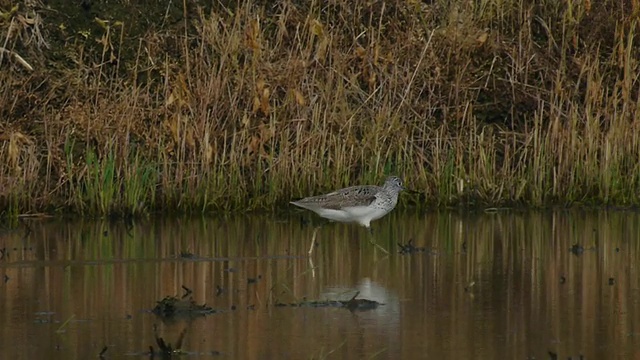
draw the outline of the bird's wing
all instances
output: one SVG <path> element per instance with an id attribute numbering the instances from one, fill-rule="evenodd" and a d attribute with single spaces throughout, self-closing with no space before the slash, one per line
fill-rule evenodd
<path id="1" fill-rule="evenodd" d="M 381 190 L 378 186 L 371 185 L 369 186 L 355 186 L 342 189 L 327 194 L 310 197 L 299 200 L 296 203 L 300 205 L 315 206 L 313 205 L 321 206 L 328 209 L 335 209 L 335 210 L 347 207 L 351 207 L 361 205 L 370 205 L 376 198 L 375 194 Z"/>

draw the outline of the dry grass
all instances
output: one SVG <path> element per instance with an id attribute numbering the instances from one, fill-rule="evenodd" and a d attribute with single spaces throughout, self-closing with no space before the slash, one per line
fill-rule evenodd
<path id="1" fill-rule="evenodd" d="M 71 211 L 86 214 L 138 214 L 156 210 L 198 212 L 202 211 L 270 208 L 289 199 L 355 183 L 377 183 L 387 173 L 403 175 L 411 187 L 424 192 L 429 205 L 533 205 L 592 203 L 627 205 L 638 203 L 640 147 L 638 105 L 638 1 L 573 2 L 508 0 L 409 2 L 352 1 L 308 2 L 245 2 L 229 7 L 199 8 L 185 0 L 177 16 L 167 8 L 161 25 L 136 34 L 125 18 L 94 22 L 85 29 L 67 28 L 38 15 L 47 13 L 38 5 L 23 6 L 11 14 L 5 0 L 0 1 L 0 42 L 6 54 L 0 64 L 0 198 L 0 212 L 14 214 L 48 211 Z M 33 67 L 33 72 L 11 57 L 17 55 Z"/>

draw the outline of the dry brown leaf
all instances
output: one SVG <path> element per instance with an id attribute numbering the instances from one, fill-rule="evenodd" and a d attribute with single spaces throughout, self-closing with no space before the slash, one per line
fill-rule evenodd
<path id="1" fill-rule="evenodd" d="M 176 98 L 173 92 L 172 92 L 167 100 L 166 99 L 165 106 L 169 106 L 175 102 Z"/>
<path id="2" fill-rule="evenodd" d="M 306 104 L 306 100 L 301 92 L 296 89 L 292 89 L 292 92 L 294 96 L 296 103 L 301 106 L 305 106 Z"/>
<path id="3" fill-rule="evenodd" d="M 488 37 L 488 33 L 486 32 L 484 32 L 478 36 L 477 39 L 476 39 L 479 44 L 483 44 L 487 41 Z"/>
<path id="4" fill-rule="evenodd" d="M 329 37 L 325 37 L 317 44 L 316 48 L 315 59 L 321 63 L 322 64 L 324 64 L 325 55 L 326 55 L 329 43 Z"/>
<path id="5" fill-rule="evenodd" d="M 269 88 L 265 88 L 262 92 L 260 109 L 264 115 L 269 115 L 270 110 L 270 106 L 269 102 L 270 92 Z"/>
<path id="6" fill-rule="evenodd" d="M 253 113 L 257 113 L 261 106 L 261 101 L 260 99 L 257 95 L 253 97 L 253 101 L 252 110 Z"/>
<path id="7" fill-rule="evenodd" d="M 315 19 L 311 21 L 310 26 L 311 33 L 317 36 L 322 37 L 324 34 L 324 28 L 322 24 L 322 23 Z"/>
<path id="8" fill-rule="evenodd" d="M 257 19 L 253 19 L 245 31 L 245 40 L 246 46 L 250 49 L 255 50 L 259 50 L 260 48 L 259 36 L 260 32 L 260 24 Z"/>

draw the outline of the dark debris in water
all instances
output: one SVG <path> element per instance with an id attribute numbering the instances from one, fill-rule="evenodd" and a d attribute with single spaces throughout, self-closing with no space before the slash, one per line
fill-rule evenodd
<path id="1" fill-rule="evenodd" d="M 184 299 L 179 299 L 173 296 L 168 296 L 160 301 L 158 301 L 152 312 L 157 315 L 164 318 L 169 318 L 179 316 L 202 316 L 215 313 L 217 311 L 203 303 L 202 305 L 196 303 L 192 298 Z"/>
<path id="2" fill-rule="evenodd" d="M 154 332 L 155 341 L 158 349 L 156 350 L 153 345 L 149 345 L 149 351 L 143 354 L 149 356 L 149 358 L 153 359 L 157 357 L 161 359 L 172 359 L 180 357 L 184 355 L 192 355 L 194 354 L 181 349 L 187 331 L 187 327 L 181 332 L 174 346 L 163 338 L 158 335 L 157 325 L 154 324 L 153 328 Z M 206 353 L 209 355 L 223 355 L 218 351 L 213 350 Z"/>
<path id="3" fill-rule="evenodd" d="M 198 304 L 189 296 L 192 292 L 192 290 L 184 286 L 181 287 L 185 290 L 185 294 L 180 298 L 173 296 L 167 296 L 156 304 L 152 311 L 155 314 L 163 318 L 186 317 L 203 316 L 216 313 L 216 310 L 203 304 L 202 305 Z"/>
<path id="4" fill-rule="evenodd" d="M 100 359 L 104 359 L 105 357 L 105 353 L 106 353 L 108 349 L 109 348 L 105 345 L 102 349 L 98 356 Z"/>
<path id="5" fill-rule="evenodd" d="M 577 256 L 581 255 L 586 251 L 594 251 L 597 249 L 594 247 L 586 248 L 583 246 L 577 243 L 575 244 L 573 244 L 570 249 L 569 249 L 571 253 Z"/>
<path id="6" fill-rule="evenodd" d="M 197 257 L 196 255 L 188 251 L 184 251 L 184 250 L 180 252 L 179 257 L 183 259 L 196 259 Z"/>
<path id="7" fill-rule="evenodd" d="M 475 281 L 471 281 L 464 287 L 464 291 L 467 292 L 471 292 L 473 287 L 475 286 Z"/>
<path id="8" fill-rule="evenodd" d="M 373 310 L 384 304 L 372 300 L 364 299 L 355 299 L 359 295 L 358 291 L 350 300 L 346 301 L 329 300 L 323 301 L 303 301 L 296 303 L 276 303 L 275 307 L 306 307 L 323 308 L 328 307 L 345 308 L 351 311 L 364 311 Z"/>
<path id="9" fill-rule="evenodd" d="M 579 255 L 583 253 L 584 251 L 584 247 L 576 243 L 577 244 L 572 245 L 570 249 L 571 252 L 575 255 Z"/>
<path id="10" fill-rule="evenodd" d="M 424 252 L 431 253 L 431 250 L 425 247 L 418 247 L 413 244 L 413 239 L 410 239 L 406 244 L 398 243 L 399 249 L 400 247 L 399 254 L 403 255 L 407 254 L 420 253 Z"/>
<path id="11" fill-rule="evenodd" d="M 548 359 L 551 360 L 556 360 L 560 359 L 558 353 L 557 353 L 550 350 L 547 351 Z M 576 356 L 570 356 L 565 359 L 569 360 L 583 360 L 586 358 L 581 354 L 580 354 Z"/>
<path id="12" fill-rule="evenodd" d="M 159 349 L 158 351 L 155 351 L 152 345 L 149 346 L 149 356 L 152 358 L 158 356 L 163 359 L 167 359 L 172 357 L 174 355 L 181 355 L 184 353 L 179 349 L 181 349 L 182 343 L 186 334 L 186 328 L 181 332 L 174 348 L 171 343 L 166 342 L 163 338 L 158 335 L 157 326 L 153 325 L 154 333 L 156 343 Z"/>
<path id="13" fill-rule="evenodd" d="M 0 248 L 0 260 L 8 260 L 10 255 L 10 251 L 16 252 L 20 251 L 24 253 L 29 252 L 33 252 L 33 247 L 28 247 L 24 246 L 26 247 L 18 247 L 8 248 L 6 247 Z"/>

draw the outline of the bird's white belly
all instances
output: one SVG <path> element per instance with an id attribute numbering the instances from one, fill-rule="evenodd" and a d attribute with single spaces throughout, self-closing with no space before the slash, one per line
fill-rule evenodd
<path id="1" fill-rule="evenodd" d="M 358 222 L 364 226 L 369 227 L 371 221 L 378 219 L 382 217 L 390 211 L 388 210 L 376 207 L 362 206 L 356 207 L 347 207 L 339 210 L 322 208 L 315 210 L 319 215 L 330 220 L 341 222 Z"/>

